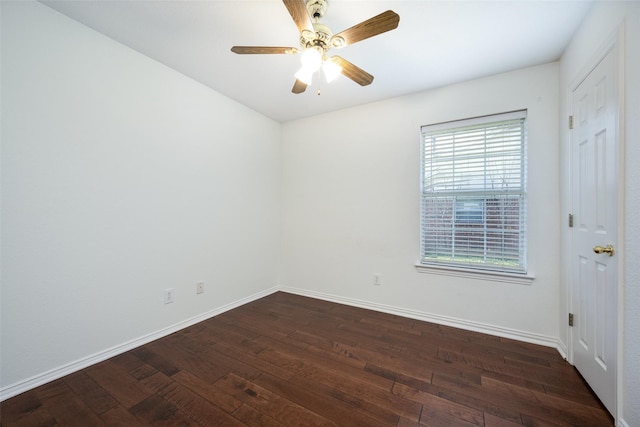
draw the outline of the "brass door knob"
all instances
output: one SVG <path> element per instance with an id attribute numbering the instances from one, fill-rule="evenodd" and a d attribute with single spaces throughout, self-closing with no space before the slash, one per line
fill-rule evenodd
<path id="1" fill-rule="evenodd" d="M 610 257 L 614 255 L 615 251 L 613 246 L 610 244 L 604 247 L 599 245 L 594 247 L 593 250 L 596 254 L 601 254 L 605 253 L 609 255 Z"/>

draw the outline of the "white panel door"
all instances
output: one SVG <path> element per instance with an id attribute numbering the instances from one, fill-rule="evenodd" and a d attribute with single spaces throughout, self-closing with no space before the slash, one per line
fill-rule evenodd
<path id="1" fill-rule="evenodd" d="M 571 135 L 572 153 L 572 202 L 574 214 L 574 227 L 572 231 L 572 311 L 574 315 L 574 327 L 572 331 L 573 362 L 576 367 L 609 411 L 615 416 L 617 355 L 617 263 L 617 219 L 618 157 L 617 112 L 616 63 L 615 53 L 612 49 L 574 91 L 572 98 L 574 128 Z"/>

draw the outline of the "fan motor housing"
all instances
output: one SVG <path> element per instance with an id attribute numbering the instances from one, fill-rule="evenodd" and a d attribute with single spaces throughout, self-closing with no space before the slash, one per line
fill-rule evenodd
<path id="1" fill-rule="evenodd" d="M 324 51 L 327 51 L 331 45 L 330 44 L 332 37 L 332 33 L 330 29 L 326 26 L 317 22 L 313 24 L 314 32 L 308 31 L 302 31 L 300 39 L 300 44 L 303 49 L 314 47 L 320 48 Z"/>

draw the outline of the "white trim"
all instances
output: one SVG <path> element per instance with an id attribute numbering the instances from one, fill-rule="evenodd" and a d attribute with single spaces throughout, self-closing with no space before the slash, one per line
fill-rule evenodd
<path id="1" fill-rule="evenodd" d="M 532 333 L 504 327 L 435 314 L 383 304 L 324 293 L 297 288 L 282 286 L 281 291 L 294 294 L 376 311 L 400 316 L 417 320 L 424 321 L 457 328 L 530 343 L 555 348 L 562 354 L 559 344 L 558 338 L 545 335 Z"/>
<path id="2" fill-rule="evenodd" d="M 268 289 L 219 307 L 170 326 L 94 354 L 0 389 L 0 402 L 32 389 L 123 353 L 225 312 L 279 291 L 376 311 L 457 328 L 554 348 L 559 352 L 562 357 L 566 359 L 566 347 L 555 337 L 532 333 L 509 328 L 440 315 L 378 303 L 286 286 L 276 286 Z"/>
<path id="3" fill-rule="evenodd" d="M 532 281 L 535 280 L 535 276 L 525 274 L 502 272 L 487 270 L 472 270 L 446 266 L 432 265 L 416 264 L 415 267 L 418 272 L 423 273 L 459 277 L 471 279 L 485 280 L 495 282 L 500 282 L 524 285 L 531 285 Z"/>
<path id="4" fill-rule="evenodd" d="M 618 171 L 617 210 L 618 216 L 617 220 L 618 228 L 617 242 L 620 254 L 624 254 L 626 245 L 625 220 L 625 168 L 626 132 L 625 119 L 626 115 L 625 106 L 625 96 L 626 92 L 625 83 L 625 54 L 626 50 L 625 41 L 625 21 L 623 21 L 617 30 L 615 45 L 617 58 L 618 122 Z M 617 337 L 616 386 L 616 414 L 612 414 L 620 426 L 628 426 L 626 422 L 619 419 L 624 413 L 624 357 L 624 320 L 625 256 L 618 256 L 618 287 L 617 291 L 618 301 Z"/>
<path id="5" fill-rule="evenodd" d="M 431 132 L 445 129 L 449 129 L 453 126 L 456 127 L 464 127 L 502 121 L 521 119 L 527 119 L 527 109 L 508 112 L 493 114 L 470 118 L 425 125 L 421 126 L 421 132 Z"/>
<path id="6" fill-rule="evenodd" d="M 118 355 L 198 323 L 248 303 L 269 295 L 278 291 L 277 286 L 272 288 L 262 291 L 219 307 L 143 336 L 123 343 L 78 360 L 18 382 L 0 389 L 0 402 L 37 387 Z"/>
<path id="7" fill-rule="evenodd" d="M 528 109 L 514 111 L 421 126 L 420 147 L 420 251 L 421 257 L 426 259 L 418 265 L 442 265 L 471 270 L 489 270 L 501 272 L 526 274 L 527 250 L 527 120 Z M 458 203 L 463 200 L 485 199 L 492 196 L 501 197 L 518 197 L 519 207 L 517 214 L 511 211 L 507 216 L 512 220 L 518 222 L 518 245 L 507 249 L 490 247 L 485 247 L 485 255 L 505 255 L 518 261 L 518 271 L 501 265 L 481 262 L 439 262 L 427 259 L 424 253 L 434 251 L 435 259 L 440 255 L 449 259 L 453 254 L 453 246 L 441 245 L 440 240 L 432 235 L 434 230 L 447 234 L 453 233 L 460 228 L 457 219 Z M 500 189 L 489 189 L 481 182 L 478 187 L 473 179 L 462 185 L 463 189 L 452 186 L 450 181 L 455 178 L 456 171 L 461 170 L 463 175 L 470 171 L 478 170 L 484 164 L 484 169 L 479 173 L 487 180 L 486 160 L 490 158 L 500 163 L 504 161 L 504 150 L 486 150 L 491 146 L 495 148 L 503 148 L 508 151 L 511 166 L 520 173 L 511 185 Z M 474 154 L 468 164 L 458 167 L 457 158 L 462 155 L 466 159 L 464 144 L 460 146 L 455 142 L 458 134 L 461 139 L 469 138 L 485 148 L 485 152 Z M 435 212 L 429 207 L 433 200 L 448 204 L 453 203 L 454 219 L 452 224 L 443 224 L 440 220 L 434 221 Z M 496 133 L 491 139 L 481 132 L 476 132 L 495 127 Z M 434 182 L 427 182 L 433 174 L 434 167 L 442 177 Z M 482 248 L 472 248 L 470 254 L 482 255 Z M 510 132 L 510 138 L 504 139 L 503 131 Z M 486 222 L 484 227 L 477 230 L 488 233 Z M 445 139 L 439 142 L 439 136 Z M 487 214 L 485 208 L 479 207 Z"/>
<path id="8" fill-rule="evenodd" d="M 568 361 L 568 350 L 566 344 L 559 339 L 558 339 L 557 343 L 556 348 L 562 357 L 567 361 Z"/>

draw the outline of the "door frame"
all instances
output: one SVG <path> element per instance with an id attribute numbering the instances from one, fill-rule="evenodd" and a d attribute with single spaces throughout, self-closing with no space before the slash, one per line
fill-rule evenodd
<path id="1" fill-rule="evenodd" d="M 616 265 L 618 270 L 617 287 L 617 311 L 616 328 L 617 332 L 616 365 L 616 380 L 615 413 L 612 414 L 616 423 L 622 412 L 623 374 L 623 365 L 624 333 L 623 329 L 624 301 L 624 254 L 625 249 L 624 196 L 625 181 L 624 158 L 625 147 L 624 120 L 624 50 L 624 21 L 600 47 L 571 82 L 567 90 L 567 104 L 568 116 L 573 116 L 573 93 L 578 87 L 605 57 L 609 52 L 613 52 L 615 59 L 617 110 L 616 114 L 617 156 L 616 162 L 617 168 L 617 246 L 616 250 L 618 254 Z M 566 305 L 567 313 L 574 313 L 573 300 L 574 295 L 571 259 L 573 252 L 573 237 L 571 232 L 567 227 L 566 242 L 562 262 L 567 282 Z M 570 131 L 568 137 L 568 156 L 565 164 L 568 168 L 568 190 L 566 205 L 568 209 L 567 214 L 573 212 L 573 197 L 574 189 L 572 179 L 574 166 L 574 160 L 571 154 L 573 141 L 573 137 Z M 573 330 L 564 316 L 561 320 L 561 325 L 565 325 L 567 341 L 567 360 L 574 365 Z"/>

